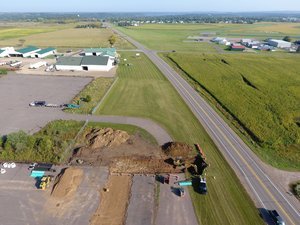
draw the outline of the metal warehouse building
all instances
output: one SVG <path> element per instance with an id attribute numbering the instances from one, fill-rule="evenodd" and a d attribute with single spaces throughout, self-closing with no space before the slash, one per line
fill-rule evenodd
<path id="1" fill-rule="evenodd" d="M 57 62 L 56 64 L 56 68 L 57 70 L 61 70 L 72 71 L 70 70 L 79 71 L 107 71 L 111 70 L 114 66 L 114 60 L 111 59 L 107 56 L 86 56 L 82 57 L 60 57 Z"/>
<path id="2" fill-rule="evenodd" d="M 33 46 L 29 46 L 27 47 L 22 49 L 16 50 L 16 52 L 12 54 L 10 54 L 10 56 L 15 57 L 22 57 L 26 58 L 27 57 L 31 57 L 31 55 L 41 50 L 40 48 Z"/>
<path id="3" fill-rule="evenodd" d="M 88 56 L 107 56 L 111 58 L 115 58 L 117 57 L 117 53 L 115 48 L 91 48 L 87 49 L 84 49 L 83 55 Z"/>
<path id="4" fill-rule="evenodd" d="M 45 49 L 43 49 L 39 51 L 38 51 L 31 55 L 31 57 L 36 58 L 44 58 L 48 56 L 56 54 L 56 49 L 51 47 Z"/>
<path id="5" fill-rule="evenodd" d="M 278 40 L 272 39 L 268 41 L 268 44 L 271 46 L 279 48 L 290 48 L 292 45 L 292 43 L 281 40 Z"/>

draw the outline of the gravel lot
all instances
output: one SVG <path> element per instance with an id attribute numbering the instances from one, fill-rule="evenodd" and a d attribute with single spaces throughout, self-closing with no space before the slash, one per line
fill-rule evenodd
<path id="1" fill-rule="evenodd" d="M 189 194 L 187 188 L 185 188 L 185 193 L 186 193 L 184 197 L 180 197 L 173 192 L 172 189 L 173 185 L 175 188 L 176 185 L 174 185 L 175 179 L 170 179 L 170 184 L 160 184 L 160 195 L 159 204 L 157 212 L 156 225 L 164 225 L 168 224 L 177 225 L 198 225 L 191 199 Z M 184 174 L 179 174 L 179 180 L 184 180 Z"/>
<path id="2" fill-rule="evenodd" d="M 22 164 L 18 164 L 15 169 L 7 169 L 7 173 L 0 176 L 0 217 L 1 219 L 0 224 L 7 225 L 59 225 L 63 224 L 68 225 L 89 225 L 89 220 L 98 206 L 99 202 L 99 189 L 104 187 L 107 180 L 108 172 L 107 168 L 103 167 L 97 168 L 83 168 L 84 172 L 84 179 L 72 201 L 64 204 L 60 203 L 59 207 L 55 203 L 55 208 L 51 208 L 52 204 L 51 203 L 50 193 L 51 187 L 45 191 L 38 190 L 35 186 L 35 180 L 29 176 L 28 165 Z M 59 168 L 55 168 L 59 171 Z"/>
<path id="3" fill-rule="evenodd" d="M 143 176 L 137 175 L 133 177 L 131 192 L 130 202 L 127 211 L 126 225 L 152 225 L 154 218 L 154 206 L 155 192 L 154 194 L 155 186 L 155 177 L 151 176 Z"/>
<path id="4" fill-rule="evenodd" d="M 61 104 L 67 103 L 71 101 L 73 97 L 77 95 L 92 79 L 91 78 L 71 77 L 73 78 L 65 77 L 37 76 L 23 75 L 9 74 L 11 75 L 4 76 L 0 78 L 0 116 L 0 135 L 5 135 L 12 132 L 23 130 L 32 133 L 38 131 L 41 127 L 45 126 L 48 122 L 60 117 L 61 111 L 57 109 L 35 108 L 30 108 L 29 103 L 35 100 L 44 100 L 50 103 Z"/>

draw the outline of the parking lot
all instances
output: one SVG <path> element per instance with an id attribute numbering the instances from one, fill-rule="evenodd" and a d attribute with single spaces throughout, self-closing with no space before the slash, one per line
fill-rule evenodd
<path id="1" fill-rule="evenodd" d="M 93 168 L 83 168 L 84 174 L 84 178 L 73 199 L 66 204 L 60 203 L 51 204 L 50 187 L 47 191 L 38 190 L 35 185 L 36 183 L 34 178 L 30 177 L 30 172 L 28 169 L 28 165 L 22 164 L 18 164 L 16 168 L 12 169 L 7 169 L 6 173 L 0 175 L 0 216 L 1 220 L 0 224 L 7 225 L 58 225 L 62 224 L 69 225 L 83 225 L 88 224 L 91 217 L 98 206 L 99 202 L 99 189 L 104 187 L 107 180 L 108 172 L 107 168 L 103 167 Z M 56 167 L 56 168 L 59 173 L 61 168 Z"/>
<path id="2" fill-rule="evenodd" d="M 68 103 L 92 80 L 91 78 L 71 77 L 42 76 L 10 74 L 0 78 L 0 116 L 0 135 L 5 135 L 12 132 L 16 132 L 22 130 L 32 133 L 37 131 L 51 121 L 61 117 L 61 110 L 57 109 L 35 108 L 30 108 L 29 103 L 36 100 L 44 100 L 50 103 L 61 104 Z"/>

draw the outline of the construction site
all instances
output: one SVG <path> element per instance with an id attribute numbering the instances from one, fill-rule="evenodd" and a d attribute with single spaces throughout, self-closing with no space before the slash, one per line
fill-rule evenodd
<path id="1" fill-rule="evenodd" d="M 208 192 L 206 184 L 205 171 L 208 166 L 204 152 L 199 145 L 192 146 L 182 143 L 170 142 L 161 147 L 150 143 L 137 134 L 131 135 L 124 131 L 107 128 L 98 129 L 90 128 L 85 130 L 79 139 L 65 165 L 56 165 L 40 163 L 26 164 L 17 164 L 15 168 L 8 169 L 0 177 L 0 189 L 5 194 L 0 212 L 2 220 L 11 222 L 6 224 L 63 224 L 82 225 L 86 224 L 97 225 L 117 225 L 126 224 L 130 225 L 153 224 L 198 224 L 189 195 L 189 190 L 195 190 L 204 197 Z M 18 201 L 21 207 L 12 210 Z M 11 217 L 12 211 L 17 216 Z M 14 222 L 11 218 L 16 218 Z"/>

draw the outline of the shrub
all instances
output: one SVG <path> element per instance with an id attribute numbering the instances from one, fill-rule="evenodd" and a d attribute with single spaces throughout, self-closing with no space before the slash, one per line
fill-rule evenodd
<path id="1" fill-rule="evenodd" d="M 90 95 L 87 95 L 85 99 L 86 102 L 91 102 L 92 98 Z"/>

